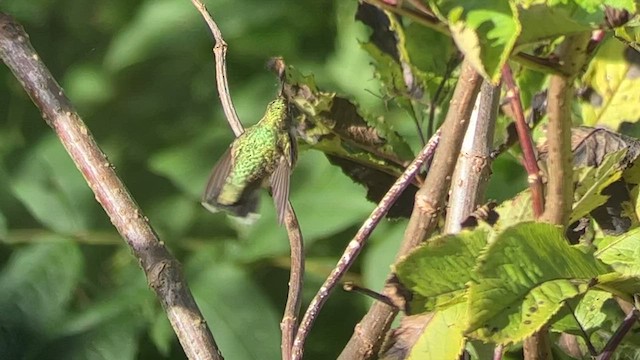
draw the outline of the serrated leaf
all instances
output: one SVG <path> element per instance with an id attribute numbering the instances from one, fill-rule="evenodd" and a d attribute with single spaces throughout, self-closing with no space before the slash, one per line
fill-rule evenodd
<path id="1" fill-rule="evenodd" d="M 486 244 L 488 235 L 485 229 L 479 228 L 473 231 L 465 231 L 455 235 L 446 235 L 435 238 L 414 251 L 396 265 L 395 272 L 403 285 L 414 293 L 414 302 L 411 309 L 411 313 L 430 311 L 439 308 L 444 308 L 456 303 L 464 301 L 467 283 L 472 280 L 477 281 L 477 275 L 474 270 L 477 257 Z M 413 308 L 414 304 L 420 304 L 421 308 Z"/>
<path id="2" fill-rule="evenodd" d="M 96 207 L 93 196 L 88 186 L 62 146 L 55 136 L 51 135 L 44 138 L 42 142 L 35 147 L 24 161 L 11 180 L 11 187 L 14 194 L 42 224 L 59 233 L 71 234 L 87 229 L 91 221 L 91 209 Z"/>
<path id="3" fill-rule="evenodd" d="M 619 273 L 625 275 L 640 276 L 640 228 L 636 228 L 624 234 L 617 236 L 606 237 L 597 245 L 598 249 L 594 255 L 603 262 L 609 265 Z"/>
<path id="4" fill-rule="evenodd" d="M 285 92 L 291 102 L 297 108 L 299 115 L 296 120 L 295 131 L 298 138 L 312 148 L 323 152 L 332 162 L 340 167 L 353 180 L 368 188 L 367 199 L 374 202 L 378 202 L 404 170 L 405 166 L 414 158 L 408 145 L 382 118 L 372 119 L 368 117 L 352 102 L 335 94 L 318 90 L 312 76 L 305 76 L 297 72 L 293 67 L 289 66 L 286 70 Z M 413 195 L 417 188 L 417 184 L 411 184 L 389 211 L 388 217 L 408 216 L 413 206 Z M 284 66 L 281 61 L 280 65 L 284 71 Z"/>
<path id="5" fill-rule="evenodd" d="M 588 291 L 581 297 L 577 303 L 572 302 L 571 310 L 565 307 L 560 314 L 565 314 L 552 324 L 550 330 L 558 332 L 566 332 L 580 336 L 584 335 L 583 330 L 589 334 L 598 329 L 607 319 L 607 314 L 602 311 L 606 301 L 612 298 L 612 294 L 608 292 L 596 289 L 593 289 Z"/>
<path id="6" fill-rule="evenodd" d="M 522 25 L 522 32 L 518 38 L 517 42 L 517 46 L 536 43 L 543 40 L 548 40 L 563 35 L 592 30 L 590 23 L 592 19 L 586 12 L 577 12 L 575 4 L 558 4 L 554 7 L 546 3 L 532 6 L 519 11 L 519 20 Z M 546 26 L 538 26 L 543 23 Z"/>
<path id="7" fill-rule="evenodd" d="M 583 122 L 587 125 L 599 125 L 608 127 L 616 131 L 623 121 L 635 122 L 640 114 L 640 101 L 637 101 L 637 89 L 640 84 L 640 73 L 639 64 L 640 58 L 636 50 L 629 48 L 615 38 L 609 38 L 601 44 L 594 58 L 590 63 L 589 69 L 583 79 L 584 83 L 589 85 L 595 93 L 594 101 L 582 103 L 582 114 Z"/>
<path id="8" fill-rule="evenodd" d="M 37 243 L 20 248 L 13 254 L 8 263 L 0 274 L 0 318 L 4 324 L 29 328 L 36 333 L 48 334 L 56 330 L 77 285 L 82 275 L 83 261 L 80 251 L 75 243 L 58 236 L 52 235 L 41 237 Z"/>
<path id="9" fill-rule="evenodd" d="M 521 30 L 521 26 L 518 19 L 518 10 L 514 3 L 500 0 L 479 2 L 475 1 L 430 1 L 431 7 L 447 20 L 454 40 L 459 48 L 475 69 L 486 78 L 496 83 L 500 77 L 500 72 L 512 51 Z"/>
<path id="10" fill-rule="evenodd" d="M 469 314 L 468 332 L 472 332 L 470 335 L 481 340 L 505 344 L 519 342 L 544 325 L 561 307 L 563 301 L 574 297 L 587 291 L 590 283 L 599 275 L 609 272 L 606 266 L 578 248 L 568 245 L 561 228 L 549 224 L 539 223 L 521 223 L 501 231 L 485 250 L 478 261 L 479 281 L 471 283 L 468 294 Z"/>

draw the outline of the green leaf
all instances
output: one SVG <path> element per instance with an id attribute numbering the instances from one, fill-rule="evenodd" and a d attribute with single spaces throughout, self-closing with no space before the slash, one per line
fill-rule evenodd
<path id="1" fill-rule="evenodd" d="M 575 3 L 565 4 L 558 4 L 551 6 L 547 3 L 532 6 L 519 11 L 519 19 L 522 25 L 522 32 L 517 41 L 518 46 L 529 44 L 535 44 L 544 40 L 550 40 L 556 37 L 579 32 L 587 31 L 591 31 L 592 27 L 590 24 L 592 19 L 590 15 L 583 11 L 579 11 Z M 545 24 L 545 26 L 540 26 L 540 24 Z"/>
<path id="2" fill-rule="evenodd" d="M 578 169 L 576 173 L 578 180 L 574 195 L 575 200 L 569 222 L 572 223 L 577 220 L 586 215 L 596 208 L 604 204 L 607 200 L 608 196 L 602 194 L 603 190 L 608 186 L 621 178 L 624 168 L 621 164 L 627 154 L 627 150 L 620 150 L 606 155 L 600 165 L 596 167 L 589 167 Z"/>
<path id="3" fill-rule="evenodd" d="M 606 266 L 600 263 L 590 254 L 584 253 L 577 247 L 570 246 L 565 239 L 561 228 L 543 223 L 522 223 L 506 229 L 497 235 L 480 257 L 478 271 L 480 279 L 471 283 L 468 294 L 469 314 L 468 332 L 474 332 L 470 335 L 481 340 L 505 344 L 519 342 L 544 325 L 562 306 L 562 302 L 585 292 L 589 289 L 589 283 L 599 275 L 609 272 Z"/>
<path id="4" fill-rule="evenodd" d="M 105 56 L 106 67 L 113 71 L 117 71 L 134 64 L 145 60 L 167 49 L 167 43 L 176 46 L 183 45 L 192 41 L 193 36 L 188 36 L 185 26 L 195 26 L 198 22 L 198 13 L 187 3 L 169 0 L 162 0 L 158 1 L 146 1 L 140 7 L 133 21 L 114 38 Z"/>
<path id="5" fill-rule="evenodd" d="M 86 332 L 74 337 L 62 338 L 52 344 L 48 344 L 44 354 L 40 354 L 41 358 L 67 360 L 102 360 L 107 359 L 130 360 L 137 359 L 139 343 L 140 329 L 143 322 L 141 316 L 136 313 L 125 313 L 109 321 L 100 323 L 100 325 Z"/>
<path id="6" fill-rule="evenodd" d="M 57 232 L 70 234 L 88 229 L 91 221 L 91 209 L 97 209 L 94 197 L 85 181 L 55 136 L 49 134 L 30 153 L 12 178 L 11 187 L 14 194 L 42 224 Z"/>
<path id="7" fill-rule="evenodd" d="M 441 360 L 458 360 L 464 349 L 465 341 L 461 325 L 465 323 L 467 316 L 466 303 L 459 303 L 445 309 L 435 312 L 433 316 L 411 350 L 407 359 Z"/>
<path id="8" fill-rule="evenodd" d="M 177 342 L 177 338 L 165 313 L 159 313 L 156 318 L 153 322 L 149 331 L 149 335 L 152 341 L 160 353 L 166 357 L 168 357 L 172 346 Z"/>
<path id="9" fill-rule="evenodd" d="M 285 93 L 291 102 L 298 108 L 299 115 L 295 121 L 295 131 L 298 138 L 307 145 L 326 154 L 332 163 L 340 167 L 352 180 L 368 188 L 367 199 L 374 202 L 378 202 L 395 181 L 403 172 L 406 165 L 414 158 L 411 149 L 401 136 L 382 117 L 371 118 L 353 102 L 334 93 L 320 91 L 316 86 L 313 76 L 304 76 L 289 65 L 286 69 Z M 417 191 L 416 184 L 411 184 L 405 193 L 410 195 L 400 199 L 389 211 L 389 217 L 407 216 L 410 214 L 414 198 L 409 191 Z"/>
<path id="10" fill-rule="evenodd" d="M 479 2 L 475 1 L 459 1 L 442 0 L 438 1 L 430 1 L 431 7 L 447 20 L 454 40 L 459 48 L 475 69 L 485 77 L 495 82 L 499 80 L 501 70 L 512 51 L 521 30 L 521 26 L 518 19 L 517 8 L 513 3 L 501 0 L 495 0 Z"/>
<path id="11" fill-rule="evenodd" d="M 582 116 L 584 124 L 606 126 L 615 130 L 625 121 L 636 121 L 640 112 L 640 101 L 634 101 L 637 97 L 637 89 L 640 84 L 640 73 L 635 58 L 638 53 L 614 38 L 609 38 L 601 44 L 583 79 L 585 83 L 592 87 L 595 92 L 596 100 L 582 104 Z"/>
<path id="12" fill-rule="evenodd" d="M 558 332 L 566 332 L 580 336 L 584 336 L 583 329 L 589 334 L 599 329 L 602 324 L 607 320 L 607 315 L 603 310 L 606 301 L 612 298 L 612 294 L 608 292 L 596 289 L 593 289 L 586 292 L 579 300 L 576 306 L 576 302 L 570 301 L 573 311 L 573 315 L 567 307 L 558 314 L 565 314 L 551 325 L 551 330 Z"/>
<path id="13" fill-rule="evenodd" d="M 479 228 L 473 231 L 465 231 L 455 235 L 446 235 L 435 238 L 414 251 L 396 265 L 395 271 L 402 284 L 414 293 L 414 303 L 423 306 L 420 308 L 411 309 L 412 313 L 444 308 L 465 300 L 466 284 L 470 281 L 477 281 L 478 277 L 474 270 L 477 257 L 486 244 L 488 235 L 486 230 Z"/>
<path id="14" fill-rule="evenodd" d="M 191 289 L 202 312 L 211 328 L 215 329 L 216 342 L 223 351 L 226 358 L 233 359 L 275 359 L 280 357 L 280 341 L 279 318 L 270 300 L 244 269 L 216 257 L 215 253 L 202 251 L 186 264 L 186 269 Z"/>
<path id="15" fill-rule="evenodd" d="M 51 235 L 38 238 L 39 242 L 20 248 L 13 253 L 11 258 L 0 274 L 0 318 L 6 324 L 29 328 L 33 331 L 46 334 L 58 330 L 59 322 L 67 310 L 67 306 L 82 275 L 83 265 L 82 256 L 76 244 L 59 236 Z"/>
<path id="16" fill-rule="evenodd" d="M 638 246 L 638 239 L 640 235 L 640 227 L 618 236 L 614 236 L 606 237 L 597 245 L 598 249 L 595 255 L 598 259 L 612 267 L 617 272 L 624 275 L 633 276 L 640 276 L 640 246 Z"/>

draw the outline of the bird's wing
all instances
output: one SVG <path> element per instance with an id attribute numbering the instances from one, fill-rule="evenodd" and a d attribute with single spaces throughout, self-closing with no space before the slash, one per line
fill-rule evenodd
<path id="1" fill-rule="evenodd" d="M 289 160 L 283 156 L 279 161 L 276 169 L 271 176 L 270 180 L 272 192 L 272 196 L 274 201 L 278 219 L 278 223 L 281 225 L 284 223 L 284 219 L 288 202 L 291 168 L 289 164 Z"/>
<path id="2" fill-rule="evenodd" d="M 217 199 L 231 170 L 232 162 L 231 151 L 231 147 L 229 147 L 218 162 L 214 167 L 209 178 L 209 180 L 202 198 L 201 202 L 205 207 L 211 211 L 218 211 L 217 207 L 218 201 Z"/>

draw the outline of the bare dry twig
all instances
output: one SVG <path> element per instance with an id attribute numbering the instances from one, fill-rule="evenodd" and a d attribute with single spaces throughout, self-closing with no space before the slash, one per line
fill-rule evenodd
<path id="1" fill-rule="evenodd" d="M 394 183 L 350 242 L 337 264 L 323 284 L 316 295 L 311 302 L 301 322 L 300 327 L 295 340 L 292 355 L 292 359 L 301 359 L 303 354 L 303 347 L 307 336 L 320 310 L 326 301 L 329 295 L 335 287 L 338 282 L 354 262 L 361 250 L 364 244 L 372 232 L 401 194 L 414 178 L 426 159 L 432 156 L 434 151 L 438 144 L 440 137 L 440 131 L 437 131 L 400 177 Z"/>
<path id="2" fill-rule="evenodd" d="M 0 57 L 11 70 L 39 109 L 48 125 L 53 128 L 61 142 L 84 177 L 113 224 L 137 257 L 151 287 L 155 291 L 186 354 L 189 359 L 222 359 L 214 339 L 194 300 L 181 271 L 180 265 L 161 242 L 122 182 L 115 173 L 113 166 L 98 146 L 80 117 L 32 46 L 23 28 L 10 16 L 0 13 Z"/>
<path id="3" fill-rule="evenodd" d="M 290 359 L 294 340 L 298 327 L 298 317 L 300 312 L 304 270 L 304 249 L 302 233 L 292 203 L 288 201 L 285 219 L 285 223 L 291 248 L 291 266 L 288 295 L 282 321 L 280 325 L 282 333 L 281 348 L 283 359 Z M 226 69 L 226 53 L 227 45 L 223 38 L 220 30 L 202 2 L 198 0 L 190 0 L 203 17 L 214 37 L 215 43 L 213 50 L 215 56 L 216 70 L 216 81 L 220 99 L 228 122 L 236 137 L 243 133 L 244 129 L 238 117 L 230 95 Z"/>

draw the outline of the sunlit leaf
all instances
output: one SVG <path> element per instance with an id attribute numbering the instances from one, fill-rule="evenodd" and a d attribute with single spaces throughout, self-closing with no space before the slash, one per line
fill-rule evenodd
<path id="1" fill-rule="evenodd" d="M 606 266 L 578 248 L 568 245 L 561 228 L 543 223 L 520 223 L 499 233 L 491 242 L 479 259 L 479 280 L 471 283 L 469 291 L 469 316 L 468 331 L 473 331 L 472 336 L 482 340 L 506 344 L 520 341 L 544 325 L 562 306 L 563 301 L 574 297 L 587 291 L 592 281 L 599 275 L 609 272 Z"/>
<path id="2" fill-rule="evenodd" d="M 433 239 L 413 252 L 396 265 L 395 272 L 403 285 L 414 293 L 414 301 L 424 308 L 411 308 L 412 312 L 432 311 L 437 308 L 444 308 L 465 300 L 466 285 L 470 280 L 478 281 L 477 272 L 474 270 L 477 258 L 487 242 L 488 235 L 485 229 L 479 228 L 474 231 L 467 231 L 454 235 L 446 235 Z"/>
<path id="3" fill-rule="evenodd" d="M 582 115 L 584 123 L 588 125 L 599 125 L 608 127 L 613 130 L 617 130 L 621 123 L 625 121 L 635 122 L 640 112 L 637 89 L 640 83 L 639 57 L 637 51 L 626 46 L 615 38 L 609 38 L 600 46 L 594 58 L 590 63 L 589 69 L 582 80 L 593 89 L 594 93 L 590 102 L 582 103 Z"/>

